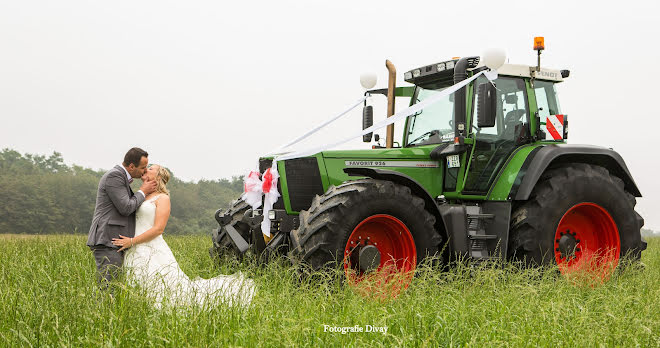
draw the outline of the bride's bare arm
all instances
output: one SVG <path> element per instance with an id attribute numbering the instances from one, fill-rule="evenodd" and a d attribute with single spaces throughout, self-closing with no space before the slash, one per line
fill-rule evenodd
<path id="1" fill-rule="evenodd" d="M 162 234 L 165 228 L 170 215 L 171 206 L 170 203 L 170 197 L 164 194 L 155 201 L 156 207 L 155 218 L 153 227 L 133 239 L 133 243 L 136 244 L 143 243 L 149 241 Z"/>
<path id="2" fill-rule="evenodd" d="M 133 238 L 122 236 L 118 239 L 113 239 L 113 244 L 122 247 L 117 251 L 121 251 L 137 244 L 147 242 L 162 234 L 165 228 L 170 215 L 171 204 L 170 203 L 170 197 L 164 194 L 155 201 L 156 209 L 154 223 L 153 227 L 149 229 L 140 235 Z"/>

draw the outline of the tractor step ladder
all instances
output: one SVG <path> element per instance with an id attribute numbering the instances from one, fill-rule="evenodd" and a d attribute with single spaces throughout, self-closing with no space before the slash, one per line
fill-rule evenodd
<path id="1" fill-rule="evenodd" d="M 488 241 L 497 239 L 497 235 L 492 235 L 486 234 L 485 229 L 486 224 L 493 220 L 496 216 L 493 214 L 483 214 L 481 211 L 481 206 L 476 205 L 466 207 L 468 224 L 467 233 L 470 251 L 470 256 L 475 259 L 482 260 L 486 260 L 492 258 L 488 250 Z"/>

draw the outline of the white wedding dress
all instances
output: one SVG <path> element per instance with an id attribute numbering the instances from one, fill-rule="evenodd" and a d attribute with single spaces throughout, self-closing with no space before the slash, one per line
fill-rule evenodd
<path id="1" fill-rule="evenodd" d="M 219 301 L 229 305 L 248 307 L 255 293 L 255 286 L 253 280 L 245 278 L 241 273 L 230 275 L 222 275 L 209 279 L 196 278 L 192 280 L 182 271 L 169 247 L 161 235 L 147 242 L 138 244 L 126 251 L 124 264 L 127 274 L 129 284 L 136 285 L 146 290 L 148 295 L 156 300 L 156 306 L 160 308 L 165 304 L 186 306 L 196 304 L 201 306 Z M 144 202 L 137 210 L 135 237 L 153 227 L 154 223 L 156 207 L 155 202 L 160 194 Z"/>

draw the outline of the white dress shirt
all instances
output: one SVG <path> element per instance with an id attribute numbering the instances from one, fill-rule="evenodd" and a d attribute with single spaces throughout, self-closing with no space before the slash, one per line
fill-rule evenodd
<path id="1" fill-rule="evenodd" d="M 128 181 L 130 182 L 132 179 L 131 175 L 130 174 L 125 167 L 121 164 L 120 165 L 124 170 L 127 176 Z M 146 196 L 142 190 L 138 190 L 138 193 L 141 193 L 146 199 Z"/>

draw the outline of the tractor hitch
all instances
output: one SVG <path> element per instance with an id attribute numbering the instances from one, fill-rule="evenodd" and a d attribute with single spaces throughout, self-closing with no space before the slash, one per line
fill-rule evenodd
<path id="1" fill-rule="evenodd" d="M 232 242 L 237 248 L 240 254 L 242 254 L 246 252 L 249 247 L 249 245 L 245 240 L 238 232 L 234 227 L 230 225 L 227 225 L 223 227 L 224 231 L 228 236 L 231 240 Z"/>
<path id="2" fill-rule="evenodd" d="M 216 248 L 220 248 L 220 240 L 226 240 L 225 245 L 231 245 L 238 255 L 243 255 L 248 249 L 252 249 L 258 255 L 265 253 L 269 255 L 274 252 L 279 248 L 288 244 L 289 232 L 294 229 L 298 228 L 299 224 L 298 216 L 288 215 L 284 209 L 277 209 L 271 210 L 271 228 L 270 230 L 271 238 L 266 237 L 262 232 L 261 227 L 261 223 L 263 219 L 263 214 L 261 209 L 247 210 L 240 219 L 232 218 L 232 214 L 226 214 L 216 213 L 216 219 L 221 227 L 212 231 L 212 238 Z M 242 233 L 237 230 L 240 223 L 248 226 L 249 233 Z"/>

